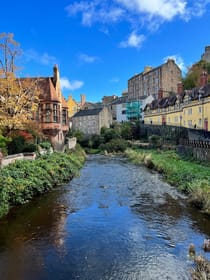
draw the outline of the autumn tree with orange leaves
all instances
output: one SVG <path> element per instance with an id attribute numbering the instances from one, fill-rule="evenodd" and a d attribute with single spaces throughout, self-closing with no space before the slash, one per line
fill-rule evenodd
<path id="1" fill-rule="evenodd" d="M 15 59 L 21 54 L 21 51 L 19 45 L 14 39 L 14 35 L 11 33 L 0 33 L 0 129 L 4 134 L 8 134 L 10 132 L 14 130 L 22 130 L 27 128 L 31 126 L 34 121 L 33 120 L 34 117 L 38 108 L 39 100 L 39 91 L 37 85 L 39 79 L 23 78 L 18 78 L 16 75 L 18 68 L 15 63 Z"/>

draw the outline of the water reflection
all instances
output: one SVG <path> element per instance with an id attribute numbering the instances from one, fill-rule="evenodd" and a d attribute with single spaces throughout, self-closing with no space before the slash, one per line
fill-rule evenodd
<path id="1" fill-rule="evenodd" d="M 192 263 L 187 256 L 189 243 L 194 243 L 200 251 L 203 239 L 209 234 L 210 222 L 205 217 L 186 206 L 186 198 L 178 193 L 175 189 L 160 180 L 159 175 L 149 172 L 144 168 L 140 168 L 127 163 L 121 158 L 108 158 L 101 156 L 95 156 L 89 158 L 79 177 L 72 180 L 67 186 L 58 189 L 22 207 L 15 209 L 4 219 L 0 220 L 0 279 L 12 280 L 23 279 L 37 280 L 56 279 L 82 279 L 86 280 L 113 279 L 149 279 L 189 279 L 189 270 Z M 205 221 L 205 226 L 201 221 Z"/>

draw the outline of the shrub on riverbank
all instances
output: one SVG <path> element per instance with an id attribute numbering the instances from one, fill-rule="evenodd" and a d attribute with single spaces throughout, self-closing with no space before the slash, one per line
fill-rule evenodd
<path id="1" fill-rule="evenodd" d="M 128 145 L 127 141 L 122 139 L 113 139 L 108 142 L 104 144 L 101 144 L 99 148 L 103 151 L 105 151 L 105 149 L 108 153 L 119 152 L 125 152 L 126 149 Z"/>
<path id="2" fill-rule="evenodd" d="M 166 181 L 172 185 L 176 186 L 180 190 L 188 194 L 192 204 L 198 207 L 204 212 L 210 214 L 210 167 L 194 162 L 185 161 L 178 156 L 175 151 L 146 150 L 138 150 L 126 149 L 126 156 L 132 161 L 136 164 L 146 164 L 146 159 L 150 154 L 150 165 L 146 166 L 153 168 L 164 175 Z"/>
<path id="3" fill-rule="evenodd" d="M 0 217 L 8 213 L 10 207 L 15 205 L 22 204 L 26 203 L 35 196 L 37 196 L 50 190 L 54 187 L 58 186 L 70 180 L 77 175 L 79 170 L 82 166 L 84 162 L 85 158 L 84 152 L 81 148 L 77 147 L 76 150 L 69 151 L 68 153 L 54 153 L 49 155 L 45 155 L 34 161 L 22 160 L 16 161 L 15 163 L 11 164 L 0 170 Z"/>

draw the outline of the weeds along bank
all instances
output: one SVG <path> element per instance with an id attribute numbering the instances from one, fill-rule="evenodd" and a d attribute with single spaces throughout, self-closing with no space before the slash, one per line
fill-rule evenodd
<path id="1" fill-rule="evenodd" d="M 78 145 L 75 150 L 72 150 L 67 153 L 54 153 L 43 156 L 33 161 L 23 160 L 16 161 L 15 163 L 11 164 L 0 170 L 0 217 L 7 214 L 10 208 L 11 207 L 19 204 L 23 204 L 35 197 L 67 182 L 79 174 L 79 169 L 83 166 L 85 159 L 85 153 Z"/>
<path id="2" fill-rule="evenodd" d="M 166 181 L 170 184 L 177 187 L 179 190 L 184 192 L 188 194 L 190 203 L 200 209 L 205 213 L 210 215 L 210 166 L 206 166 L 200 163 L 192 162 L 185 160 L 181 159 L 179 155 L 177 155 L 175 151 L 148 150 L 139 149 L 137 150 L 127 149 L 125 153 L 128 158 L 135 164 L 143 164 L 150 168 L 154 169 L 163 174 Z"/>

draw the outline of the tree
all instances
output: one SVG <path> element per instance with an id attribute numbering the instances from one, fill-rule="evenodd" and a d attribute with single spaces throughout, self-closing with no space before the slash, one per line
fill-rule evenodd
<path id="1" fill-rule="evenodd" d="M 183 80 L 184 88 L 187 89 L 192 89 L 192 88 L 200 85 L 200 76 L 203 71 L 206 71 L 208 74 L 208 78 L 210 78 L 210 63 L 202 60 L 200 60 L 194 64 L 189 68 L 185 78 Z"/>
<path id="2" fill-rule="evenodd" d="M 16 129 L 24 129 L 30 126 L 30 123 L 33 122 L 33 118 L 38 107 L 39 101 L 38 79 L 26 78 L 18 78 L 16 75 L 18 68 L 15 62 L 16 57 L 21 53 L 18 43 L 13 39 L 14 35 L 10 33 L 1 33 L 0 36 L 0 129 L 6 134 L 10 131 Z"/>

